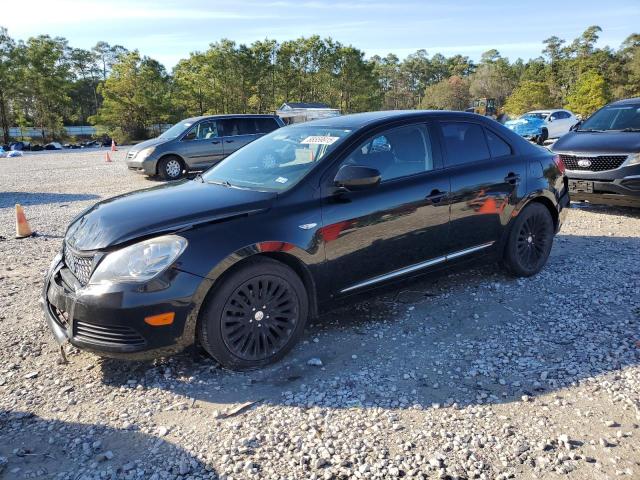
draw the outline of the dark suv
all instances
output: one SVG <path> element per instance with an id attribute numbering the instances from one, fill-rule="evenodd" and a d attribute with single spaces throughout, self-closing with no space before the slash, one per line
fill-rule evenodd
<path id="1" fill-rule="evenodd" d="M 320 120 L 281 128 L 242 148 L 200 176 L 102 201 L 73 221 L 66 233 L 62 249 L 47 274 L 43 291 L 44 313 L 56 339 L 105 355 L 128 357 L 158 355 L 178 350 L 197 341 L 224 366 L 235 369 L 257 368 L 281 358 L 300 338 L 308 318 L 332 307 L 339 298 L 481 256 L 500 261 L 514 276 L 532 276 L 541 270 L 547 261 L 555 234 L 563 222 L 569 202 L 563 165 L 557 156 L 527 141 L 491 119 L 460 112 L 399 111 L 366 113 Z"/>
<path id="2" fill-rule="evenodd" d="M 640 97 L 614 102 L 600 109 L 570 132 L 559 139 L 552 148 L 555 153 L 559 154 L 566 166 L 571 200 L 588 201 L 593 203 L 640 207 Z"/>
<path id="3" fill-rule="evenodd" d="M 158 137 L 136 145 L 127 152 L 126 161 L 129 169 L 152 176 L 158 175 L 165 180 L 176 180 L 189 170 L 203 170 L 215 164 L 238 149 L 265 134 L 285 125 L 279 117 L 271 115 L 217 115 L 190 118 L 177 123 Z"/>

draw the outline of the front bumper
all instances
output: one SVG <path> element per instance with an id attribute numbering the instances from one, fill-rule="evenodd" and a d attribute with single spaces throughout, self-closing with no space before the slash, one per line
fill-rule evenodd
<path id="1" fill-rule="evenodd" d="M 184 349 L 194 342 L 196 321 L 199 304 L 193 300 L 195 294 L 203 279 L 197 276 L 174 269 L 170 269 L 155 280 L 145 285 L 124 284 L 105 286 L 90 286 L 78 288 L 73 276 L 58 256 L 46 276 L 42 293 L 41 302 L 46 320 L 57 341 L 62 344 L 68 342 L 77 347 L 105 356 L 130 359 L 143 359 L 172 354 Z M 174 311 L 175 317 L 172 325 L 152 326 L 144 322 L 145 317 Z"/>
<path id="2" fill-rule="evenodd" d="M 640 207 L 640 165 L 632 165 L 611 170 L 599 172 L 567 170 L 566 173 L 570 181 L 573 180 L 582 180 L 593 182 L 591 191 L 571 192 L 571 199 L 574 201 L 588 201 L 592 203 L 625 206 Z"/>
<path id="3" fill-rule="evenodd" d="M 156 174 L 157 160 L 153 158 L 148 157 L 141 161 L 136 159 L 136 157 L 129 158 L 129 153 L 126 159 L 126 164 L 128 169 L 136 171 L 136 172 L 152 176 Z"/>

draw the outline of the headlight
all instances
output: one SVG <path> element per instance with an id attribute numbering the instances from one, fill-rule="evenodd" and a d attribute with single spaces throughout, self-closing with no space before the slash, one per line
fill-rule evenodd
<path id="1" fill-rule="evenodd" d="M 640 164 L 640 153 L 636 153 L 629 156 L 627 164 L 628 165 L 636 165 Z"/>
<path id="2" fill-rule="evenodd" d="M 108 254 L 100 263 L 92 275 L 89 283 L 93 285 L 129 282 L 142 283 L 150 280 L 165 270 L 180 256 L 187 246 L 187 240 L 177 235 L 167 235 L 140 242 Z"/>
<path id="3" fill-rule="evenodd" d="M 155 147 L 148 147 L 141 150 L 136 154 L 135 158 L 138 160 L 142 161 L 146 159 L 148 157 L 155 151 Z"/>

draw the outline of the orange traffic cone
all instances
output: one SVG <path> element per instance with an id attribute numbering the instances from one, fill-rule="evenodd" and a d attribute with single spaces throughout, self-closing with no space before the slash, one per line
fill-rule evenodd
<path id="1" fill-rule="evenodd" d="M 112 138 L 111 147 L 111 151 L 113 152 L 117 151 L 117 147 L 115 142 Z"/>
<path id="2" fill-rule="evenodd" d="M 112 161 L 110 157 L 109 152 L 106 152 L 106 156 L 105 161 L 107 163 L 111 163 Z"/>
<path id="3" fill-rule="evenodd" d="M 34 235 L 29 225 L 27 220 L 23 209 L 21 205 L 17 204 L 15 205 L 16 213 L 16 238 L 25 238 Z"/>

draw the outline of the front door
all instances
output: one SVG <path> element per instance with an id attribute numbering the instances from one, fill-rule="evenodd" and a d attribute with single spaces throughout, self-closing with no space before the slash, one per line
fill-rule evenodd
<path id="1" fill-rule="evenodd" d="M 445 154 L 445 170 L 450 173 L 451 183 L 451 217 L 449 253 L 455 256 L 472 253 L 468 250 L 486 250 L 498 241 L 526 185 L 526 160 L 516 154 L 510 145 L 494 131 L 474 122 L 446 121 L 440 122 Z"/>
<path id="2" fill-rule="evenodd" d="M 329 172 L 323 182 L 323 196 L 321 240 L 324 244 L 329 271 L 338 273 L 327 279 L 333 294 L 356 292 L 399 277 L 419 272 L 442 261 L 448 236 L 449 210 L 448 204 L 449 182 L 448 174 L 443 171 L 437 142 L 432 142 L 433 128 L 421 123 L 385 130 L 373 135 L 363 142 Z M 342 191 L 334 186 L 333 179 L 339 167 L 348 164 L 366 166 L 380 170 L 382 181 L 378 186 L 365 191 Z"/>
<path id="3" fill-rule="evenodd" d="M 192 127 L 190 131 L 184 136 L 180 142 L 180 152 L 190 168 L 206 168 L 220 161 L 224 156 L 223 144 L 221 136 L 219 134 L 219 122 L 215 120 L 203 120 Z"/>

